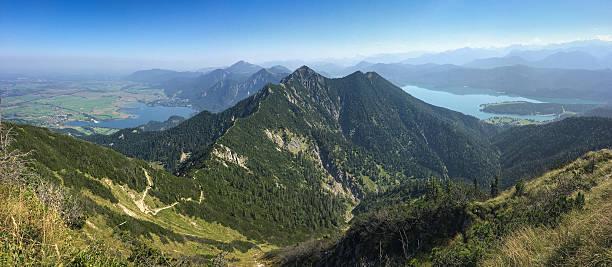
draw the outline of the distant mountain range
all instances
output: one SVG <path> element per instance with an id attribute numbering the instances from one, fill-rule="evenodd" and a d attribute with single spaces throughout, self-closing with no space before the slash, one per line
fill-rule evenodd
<path id="1" fill-rule="evenodd" d="M 580 69 L 596 70 L 601 69 L 612 68 L 612 53 L 602 58 L 598 58 L 582 51 L 571 51 L 569 52 L 557 52 L 547 56 L 540 60 L 530 61 L 523 58 L 517 55 L 518 53 L 504 57 L 498 57 L 482 59 L 478 59 L 464 65 L 465 67 L 478 68 L 493 68 L 506 66 L 521 65 L 540 68 Z"/>
<path id="2" fill-rule="evenodd" d="M 527 97 L 566 98 L 576 98 L 610 103 L 612 99 L 612 69 L 594 70 L 531 67 L 523 65 L 515 65 L 490 68 L 473 68 L 448 64 L 444 65 L 432 64 L 414 65 L 398 63 L 390 64 L 377 64 L 362 62 L 354 66 L 345 68 L 332 76 L 342 76 L 357 70 L 376 72 L 398 86 L 414 85 L 432 89 L 457 91 L 462 92 L 463 88 L 482 89 Z M 503 61 L 509 64 L 521 62 L 519 58 L 510 57 L 486 61 L 488 64 L 494 61 Z M 541 62 L 551 62 L 555 60 L 551 59 Z M 478 61 L 484 65 L 485 61 Z"/>
<path id="3" fill-rule="evenodd" d="M 446 51 L 438 53 L 433 53 L 425 54 L 415 58 L 412 58 L 401 61 L 401 63 L 406 64 L 426 64 L 430 63 L 437 64 L 447 64 L 462 65 L 477 59 L 493 57 L 503 55 L 505 51 L 498 49 L 482 49 L 465 47 L 459 49 Z"/>
<path id="4" fill-rule="evenodd" d="M 278 83 L 284 76 L 288 75 L 291 71 L 283 66 L 273 66 L 267 69 L 244 61 L 240 61 L 226 68 L 213 70 L 207 69 L 200 69 L 206 73 L 196 72 L 178 72 L 166 70 L 153 70 L 139 71 L 130 75 L 125 79 L 135 81 L 152 83 L 162 88 L 168 96 L 181 99 L 186 103 L 200 110 L 207 110 L 213 112 L 217 112 L 222 111 L 232 106 L 241 100 L 251 95 L 268 83 Z"/>
<path id="5" fill-rule="evenodd" d="M 302 65 L 307 65 L 323 75 L 330 77 L 341 77 L 352 72 L 344 70 L 361 62 L 416 65 L 433 64 L 444 65 L 448 64 L 479 68 L 490 68 L 503 66 L 524 65 L 546 68 L 581 69 L 597 69 L 612 68 L 612 42 L 603 40 L 593 39 L 554 44 L 538 45 L 513 45 L 502 47 L 480 48 L 467 47 L 439 52 L 428 52 L 388 53 L 370 56 L 359 56 L 348 58 L 317 60 L 295 60 L 273 61 L 262 63 L 266 66 L 281 64 L 294 69 Z"/>
<path id="6" fill-rule="evenodd" d="M 137 71 L 123 78 L 126 80 L 140 82 L 157 83 L 179 78 L 193 78 L 198 76 L 202 74 L 201 72 L 180 72 L 171 70 L 157 69 L 153 69 L 149 70 L 145 70 Z"/>
<path id="7" fill-rule="evenodd" d="M 219 112 L 228 108 L 245 98 L 251 95 L 268 82 L 277 83 L 292 70 L 280 65 L 281 63 L 295 69 L 297 65 L 307 64 L 320 74 L 331 78 L 343 77 L 357 71 L 376 72 L 397 85 L 402 86 L 410 84 L 431 87 L 442 90 L 450 88 L 456 89 L 466 87 L 504 92 L 528 97 L 575 98 L 610 101 L 612 95 L 608 69 L 612 69 L 612 42 L 597 40 L 587 40 L 559 44 L 541 45 L 515 45 L 499 48 L 463 48 L 436 53 L 392 53 L 360 58 L 366 59 L 359 62 L 354 58 L 312 61 L 296 60 L 276 61 L 264 63 L 268 68 L 242 61 L 225 68 L 202 68 L 195 72 L 182 72 L 158 69 L 138 71 L 126 77 L 127 80 L 150 83 L 163 88 L 167 95 L 179 101 L 167 104 L 186 104 L 198 109 Z"/>

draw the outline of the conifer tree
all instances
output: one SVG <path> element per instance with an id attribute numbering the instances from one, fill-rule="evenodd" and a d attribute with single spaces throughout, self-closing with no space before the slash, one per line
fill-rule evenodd
<path id="1" fill-rule="evenodd" d="M 492 184 L 491 183 L 490 193 L 491 197 L 497 197 L 495 196 L 499 195 L 499 176 L 496 176 Z"/>

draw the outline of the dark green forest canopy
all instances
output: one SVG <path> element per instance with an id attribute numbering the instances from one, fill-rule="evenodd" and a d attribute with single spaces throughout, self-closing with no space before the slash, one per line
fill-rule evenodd
<path id="1" fill-rule="evenodd" d="M 95 135 L 83 137 L 86 140 L 94 142 L 113 149 L 127 156 L 138 158 L 152 162 L 161 162 L 167 170 L 172 172 L 176 171 L 183 153 L 189 153 L 196 154 L 201 151 L 205 150 L 232 125 L 234 120 L 248 115 L 256 110 L 260 96 L 257 95 L 240 102 L 235 106 L 221 113 L 216 114 L 204 111 L 178 125 L 168 130 L 156 132 L 146 132 L 138 128 L 121 130 L 114 134 L 110 135 Z"/>
<path id="2" fill-rule="evenodd" d="M 492 138 L 493 145 L 499 149 L 501 154 L 502 174 L 502 187 L 506 188 L 513 185 L 516 180 L 533 178 L 552 168 L 556 168 L 572 161 L 587 152 L 612 147 L 612 119 L 596 117 L 573 117 L 556 122 L 540 125 L 531 125 L 512 128 L 497 135 Z"/>

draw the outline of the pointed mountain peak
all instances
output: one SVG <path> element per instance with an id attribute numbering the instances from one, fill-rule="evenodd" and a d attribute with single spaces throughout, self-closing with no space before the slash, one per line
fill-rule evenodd
<path id="1" fill-rule="evenodd" d="M 323 81 L 325 78 L 310 68 L 304 65 L 296 70 L 288 76 L 284 78 L 281 82 L 282 83 L 286 83 L 293 80 L 294 81 L 302 82 L 302 83 L 306 81 L 313 80 Z"/>
<path id="2" fill-rule="evenodd" d="M 294 73 L 299 73 L 312 75 L 313 74 L 317 74 L 316 72 L 307 66 L 305 64 L 294 71 Z"/>
<path id="3" fill-rule="evenodd" d="M 225 69 L 226 71 L 234 73 L 248 73 L 252 74 L 258 71 L 263 68 L 263 67 L 253 64 L 252 64 L 242 60 L 235 63 L 229 67 Z"/>
<path id="4" fill-rule="evenodd" d="M 359 63 L 354 66 L 359 67 L 368 67 L 373 65 L 375 64 L 367 61 L 360 61 Z"/>
<path id="5" fill-rule="evenodd" d="M 241 60 L 231 65 L 230 68 L 233 67 L 244 66 L 253 65 L 245 61 Z"/>
<path id="6" fill-rule="evenodd" d="M 293 72 L 289 69 L 281 65 L 276 65 L 269 68 L 267 69 L 271 72 L 276 73 L 289 73 Z"/>

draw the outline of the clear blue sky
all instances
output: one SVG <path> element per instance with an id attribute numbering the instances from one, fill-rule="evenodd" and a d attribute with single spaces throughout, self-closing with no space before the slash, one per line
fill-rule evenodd
<path id="1" fill-rule="evenodd" d="M 420 50 L 440 50 L 471 46 L 484 46 L 543 41 L 548 42 L 593 38 L 598 35 L 607 38 L 612 34 L 612 1 L 464 1 L 458 0 L 436 1 L 318 1 L 314 0 L 298 1 L 100 1 L 54 1 L 0 0 L 0 60 L 26 58 L 33 64 L 47 60 L 63 60 L 77 64 L 100 61 L 102 65 L 160 65 L 189 67 L 227 64 L 240 59 L 256 62 L 285 59 L 310 59 Z"/>

